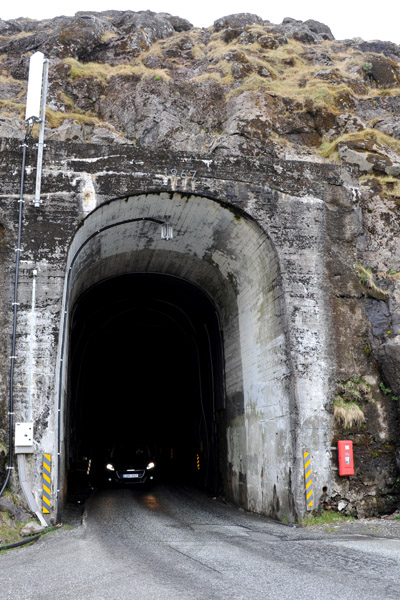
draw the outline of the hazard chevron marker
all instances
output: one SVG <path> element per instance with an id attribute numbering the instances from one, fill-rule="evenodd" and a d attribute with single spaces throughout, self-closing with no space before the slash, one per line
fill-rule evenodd
<path id="1" fill-rule="evenodd" d="M 42 481 L 43 485 L 42 506 L 42 512 L 46 514 L 50 513 L 51 503 L 51 454 L 43 454 L 43 465 Z"/>
<path id="2" fill-rule="evenodd" d="M 313 496 L 312 481 L 311 460 L 310 453 L 304 450 L 304 464 L 305 484 L 306 502 L 306 506 L 307 510 L 312 510 L 313 506 Z"/>

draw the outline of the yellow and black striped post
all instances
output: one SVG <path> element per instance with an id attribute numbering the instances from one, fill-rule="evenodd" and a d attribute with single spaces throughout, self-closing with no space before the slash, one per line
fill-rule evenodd
<path id="1" fill-rule="evenodd" d="M 42 479 L 43 488 L 42 503 L 42 512 L 46 514 L 50 514 L 51 502 L 51 454 L 44 454 L 42 468 L 43 466 Z"/>
<path id="2" fill-rule="evenodd" d="M 310 453 L 304 450 L 304 468 L 305 480 L 306 502 L 306 506 L 307 510 L 312 510 L 313 506 L 313 496 L 312 481 L 311 460 Z"/>

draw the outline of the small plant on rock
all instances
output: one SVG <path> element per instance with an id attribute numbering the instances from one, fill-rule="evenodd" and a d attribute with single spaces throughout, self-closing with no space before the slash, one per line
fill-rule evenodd
<path id="1" fill-rule="evenodd" d="M 390 294 L 389 290 L 385 290 L 376 284 L 373 279 L 373 275 L 371 269 L 367 268 L 360 264 L 355 264 L 354 266 L 359 276 L 362 285 L 367 291 L 368 295 L 377 299 L 383 300 L 387 300 Z"/>

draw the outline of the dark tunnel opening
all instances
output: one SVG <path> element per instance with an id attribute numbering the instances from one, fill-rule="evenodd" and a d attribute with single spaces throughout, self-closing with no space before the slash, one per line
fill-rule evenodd
<path id="1" fill-rule="evenodd" d="M 67 468 L 70 474 L 76 474 L 77 464 L 95 484 L 103 484 L 104 466 L 111 448 L 121 444 L 133 448 L 139 444 L 147 444 L 156 457 L 158 477 L 199 486 L 215 495 L 221 491 L 219 429 L 224 402 L 222 343 L 218 315 L 214 305 L 202 290 L 181 279 L 167 275 L 133 274 L 107 279 L 92 287 L 79 298 L 73 307 L 70 334 L 68 435 L 67 440 Z"/>

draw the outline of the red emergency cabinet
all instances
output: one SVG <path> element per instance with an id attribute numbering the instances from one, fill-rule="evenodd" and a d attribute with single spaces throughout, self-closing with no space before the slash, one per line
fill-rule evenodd
<path id="1" fill-rule="evenodd" d="M 351 440 L 339 440 L 338 443 L 338 452 L 339 474 L 341 476 L 350 476 L 354 475 L 353 443 Z"/>

